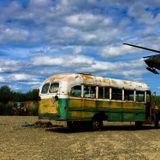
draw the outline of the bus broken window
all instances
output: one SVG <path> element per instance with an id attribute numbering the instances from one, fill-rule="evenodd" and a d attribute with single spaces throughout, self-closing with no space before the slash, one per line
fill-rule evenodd
<path id="1" fill-rule="evenodd" d="M 48 93 L 49 85 L 51 84 L 47 83 L 45 84 L 44 84 L 42 88 L 41 93 L 44 94 Z"/>
<path id="2" fill-rule="evenodd" d="M 87 98 L 96 98 L 96 87 L 94 86 L 84 86 L 84 97 Z"/>
<path id="3" fill-rule="evenodd" d="M 72 87 L 71 92 L 71 94 L 70 95 L 74 97 L 81 97 L 81 86 L 80 85 Z"/>
<path id="4" fill-rule="evenodd" d="M 59 83 L 52 83 L 49 90 L 50 93 L 54 93 L 58 92 L 59 87 Z"/>
<path id="5" fill-rule="evenodd" d="M 127 101 L 134 101 L 134 90 L 124 90 L 124 100 Z"/>

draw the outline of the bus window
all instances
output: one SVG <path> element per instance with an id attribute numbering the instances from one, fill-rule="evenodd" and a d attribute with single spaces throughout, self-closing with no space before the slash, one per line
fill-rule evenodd
<path id="1" fill-rule="evenodd" d="M 134 90 L 124 90 L 124 100 L 127 101 L 134 101 Z"/>
<path id="2" fill-rule="evenodd" d="M 142 91 L 136 91 L 136 101 L 139 102 L 144 102 L 144 92 Z"/>
<path id="3" fill-rule="evenodd" d="M 109 99 L 109 88 L 107 87 L 99 87 L 98 94 L 98 98 L 103 99 Z"/>
<path id="4" fill-rule="evenodd" d="M 87 98 L 96 98 L 96 87 L 94 86 L 84 86 L 84 97 Z"/>
<path id="5" fill-rule="evenodd" d="M 109 99 L 109 88 L 107 87 L 105 87 L 105 94 L 104 98 L 107 99 Z"/>
<path id="6" fill-rule="evenodd" d="M 71 88 L 71 94 L 70 95 L 74 97 L 81 97 L 81 86 L 77 85 L 79 86 L 75 86 Z"/>
<path id="7" fill-rule="evenodd" d="M 122 100 L 122 89 L 112 88 L 112 99 L 115 100 Z"/>
<path id="8" fill-rule="evenodd" d="M 49 85 L 51 84 L 47 83 L 45 84 L 44 84 L 42 88 L 41 93 L 44 94 L 48 93 Z"/>
<path id="9" fill-rule="evenodd" d="M 54 93 L 58 92 L 59 87 L 59 83 L 52 83 L 49 90 L 50 93 Z"/>
<path id="10" fill-rule="evenodd" d="M 99 99 L 103 99 L 104 97 L 104 88 L 103 87 L 99 87 L 98 92 L 98 97 Z"/>
<path id="11" fill-rule="evenodd" d="M 151 92 L 149 91 L 147 91 L 146 96 L 146 102 L 150 102 L 151 100 Z"/>

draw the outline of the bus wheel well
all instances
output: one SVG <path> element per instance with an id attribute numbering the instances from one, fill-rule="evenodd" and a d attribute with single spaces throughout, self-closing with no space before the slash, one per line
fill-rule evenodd
<path id="1" fill-rule="evenodd" d="M 98 119 L 103 121 L 104 120 L 108 117 L 105 116 L 105 112 L 100 112 L 96 113 L 93 117 L 93 119 Z"/>
<path id="2" fill-rule="evenodd" d="M 99 112 L 95 114 L 92 120 L 92 128 L 95 130 L 102 130 L 103 126 L 103 120 L 105 120 L 105 113 L 103 112 Z"/>

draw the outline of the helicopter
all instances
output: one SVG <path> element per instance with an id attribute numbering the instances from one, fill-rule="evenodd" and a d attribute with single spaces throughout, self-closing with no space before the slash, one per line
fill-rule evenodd
<path id="1" fill-rule="evenodd" d="M 159 54 L 151 55 L 152 56 L 147 56 L 143 57 L 144 59 L 144 61 L 147 65 L 146 69 L 151 72 L 155 74 L 160 74 L 158 70 L 160 70 L 160 55 L 160 51 L 159 50 L 155 50 L 153 49 L 140 46 L 131 44 L 129 43 L 124 43 L 122 44 L 127 45 L 129 46 L 138 48 L 154 52 L 159 53 Z"/>

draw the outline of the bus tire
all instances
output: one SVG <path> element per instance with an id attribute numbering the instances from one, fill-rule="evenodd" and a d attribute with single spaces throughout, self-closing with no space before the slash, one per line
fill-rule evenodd
<path id="1" fill-rule="evenodd" d="M 75 121 L 67 121 L 67 127 L 72 130 L 77 128 L 77 125 Z"/>
<path id="2" fill-rule="evenodd" d="M 97 130 L 101 131 L 103 128 L 103 121 L 101 119 L 95 118 L 92 120 L 92 126 L 93 130 Z"/>
<path id="3" fill-rule="evenodd" d="M 154 113 L 154 127 L 157 128 L 159 127 L 159 118 L 158 114 Z"/>

